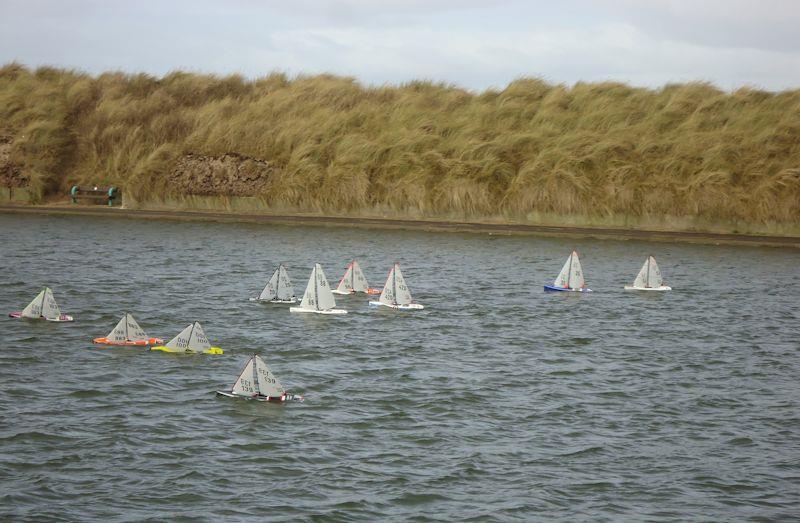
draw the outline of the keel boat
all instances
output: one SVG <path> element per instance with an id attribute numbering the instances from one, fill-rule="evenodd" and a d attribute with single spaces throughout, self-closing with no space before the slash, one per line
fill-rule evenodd
<path id="1" fill-rule="evenodd" d="M 345 295 L 355 294 L 357 292 L 361 292 L 370 295 L 376 295 L 381 293 L 381 289 L 370 288 L 357 260 L 353 260 L 347 267 L 346 271 L 336 288 L 332 292 L 336 294 Z"/>
<path id="2" fill-rule="evenodd" d="M 59 307 L 54 298 L 52 291 L 49 287 L 45 287 L 21 312 L 13 312 L 8 315 L 13 318 L 42 319 L 53 322 L 70 322 L 74 321 L 74 317 L 64 314 L 62 314 Z"/>
<path id="3" fill-rule="evenodd" d="M 406 284 L 400 268 L 399 263 L 395 263 L 390 272 L 385 283 L 383 290 L 378 301 L 369 301 L 370 306 L 383 306 L 399 310 L 417 310 L 424 309 L 423 305 L 413 302 L 410 291 Z"/>
<path id="4" fill-rule="evenodd" d="M 673 289 L 664 284 L 661 272 L 655 259 L 653 256 L 648 256 L 632 285 L 623 287 L 626 290 L 649 291 L 668 291 Z"/>
<path id="5" fill-rule="evenodd" d="M 568 258 L 554 282 L 553 285 L 544 285 L 544 291 L 569 292 L 592 292 L 586 285 L 580 261 L 577 252 L 573 251 Z"/>
<path id="6" fill-rule="evenodd" d="M 296 303 L 296 298 L 294 294 L 294 289 L 285 267 L 281 264 L 275 271 L 258 297 L 249 299 L 252 301 L 256 301 L 274 303 Z"/>
<path id="7" fill-rule="evenodd" d="M 149 349 L 152 351 L 159 351 L 169 353 L 194 354 L 223 354 L 224 352 L 220 347 L 212 347 L 199 322 L 195 322 L 185 328 L 164 346 L 154 346 Z"/>
<path id="8" fill-rule="evenodd" d="M 335 299 L 326 278 L 321 265 L 317 263 L 312 270 L 302 301 L 298 307 L 290 307 L 290 312 L 303 313 L 312 313 L 332 315 L 339 315 L 348 313 L 342 309 L 336 309 Z"/>
<path id="9" fill-rule="evenodd" d="M 254 354 L 248 361 L 230 390 L 216 390 L 217 395 L 234 398 L 267 402 L 303 401 L 303 396 L 294 394 L 286 391 L 281 384 L 274 376 L 266 364 L 259 356 Z"/>
<path id="10" fill-rule="evenodd" d="M 163 344 L 165 340 L 158 338 L 149 338 L 130 313 L 125 313 L 111 332 L 105 337 L 101 337 L 93 339 L 93 343 L 102 345 L 121 346 L 146 346 Z"/>

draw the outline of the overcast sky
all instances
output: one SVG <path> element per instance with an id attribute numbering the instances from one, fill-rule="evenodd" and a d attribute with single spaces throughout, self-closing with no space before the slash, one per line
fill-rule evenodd
<path id="1" fill-rule="evenodd" d="M 774 90 L 800 87 L 800 0 L 550 0 L 544 1 L 480 0 L 193 0 L 177 1 L 135 0 L 0 0 L 0 63 L 17 61 L 29 66 L 54 65 L 97 73 L 105 71 L 147 72 L 159 76 L 175 69 L 222 74 L 239 73 L 255 78 L 279 69 L 289 74 L 326 72 L 355 77 L 367 84 L 400 83 L 414 79 L 442 81 L 477 90 L 503 86 L 520 76 L 537 76 L 556 83 L 613 80 L 654 87 L 677 81 L 709 81 L 729 90 L 745 85 Z"/>

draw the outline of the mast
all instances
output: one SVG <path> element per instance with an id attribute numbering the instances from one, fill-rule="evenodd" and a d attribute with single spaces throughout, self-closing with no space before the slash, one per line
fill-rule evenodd
<path id="1" fill-rule="evenodd" d="M 46 296 L 47 290 L 49 288 L 45 288 L 45 289 L 42 296 L 42 300 L 40 306 L 40 317 L 43 317 L 44 308 L 44 304 Z"/>
<path id="2" fill-rule="evenodd" d="M 394 305 L 396 306 L 398 303 L 397 298 L 397 294 L 396 289 L 397 291 L 396 280 L 396 273 L 398 264 L 395 261 L 395 265 L 392 272 L 393 286 L 393 295 Z"/>
<path id="3" fill-rule="evenodd" d="M 126 341 L 129 341 L 130 340 L 128 332 L 128 319 L 129 313 L 126 312 L 125 315 L 125 337 Z"/>
<path id="4" fill-rule="evenodd" d="M 284 266 L 280 263 L 278 269 L 278 275 L 276 289 L 276 299 L 280 299 L 281 293 L 280 295 L 281 275 L 281 268 Z"/>
<path id="5" fill-rule="evenodd" d="M 187 339 L 185 350 L 190 350 L 190 344 L 191 338 L 196 322 L 193 322 L 190 330 L 189 335 Z"/>
<path id="6" fill-rule="evenodd" d="M 354 283 L 354 262 L 351 262 L 350 266 L 351 278 L 351 287 L 353 290 L 353 292 L 355 292 Z"/>
<path id="7" fill-rule="evenodd" d="M 315 264 L 313 272 L 314 282 L 315 304 L 316 309 L 320 311 L 320 308 L 318 298 L 318 281 L 316 269 L 317 264 Z"/>
<path id="8" fill-rule="evenodd" d="M 570 253 L 568 272 L 567 288 L 571 288 L 571 268 L 573 257 L 575 253 L 574 249 L 571 254 Z"/>
<path id="9" fill-rule="evenodd" d="M 645 288 L 651 288 L 649 276 L 650 278 L 650 272 L 649 267 L 650 269 L 650 264 L 651 256 L 648 256 L 647 263 L 646 283 Z"/>
<path id="10" fill-rule="evenodd" d="M 258 381 L 257 362 L 256 358 L 254 353 L 254 355 L 250 357 L 253 362 L 253 381 L 256 391 L 256 395 L 261 395 L 260 385 Z"/>

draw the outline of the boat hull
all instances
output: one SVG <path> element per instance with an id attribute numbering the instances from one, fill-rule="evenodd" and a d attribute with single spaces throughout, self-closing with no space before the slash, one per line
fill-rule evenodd
<path id="1" fill-rule="evenodd" d="M 154 346 L 149 349 L 151 351 L 157 351 L 174 354 L 200 354 L 199 352 L 193 351 L 187 351 L 180 349 L 175 349 L 165 346 Z M 224 352 L 221 348 L 217 347 L 212 347 L 202 352 L 202 354 L 210 354 L 215 355 L 224 354 Z"/>
<path id="2" fill-rule="evenodd" d="M 38 318 L 31 318 L 23 317 L 21 312 L 13 312 L 9 313 L 9 317 L 19 319 L 23 318 L 25 319 L 40 320 L 44 320 L 52 322 L 71 322 L 75 320 L 71 315 L 62 314 L 57 318 L 46 318 L 41 316 Z"/>
<path id="3" fill-rule="evenodd" d="M 278 397 L 271 397 L 259 395 L 246 396 L 235 394 L 231 391 L 225 391 L 217 390 L 216 394 L 220 396 L 231 398 L 253 401 L 276 403 L 284 403 L 287 401 L 305 401 L 303 396 L 291 393 L 286 393 L 282 396 Z"/>
<path id="4" fill-rule="evenodd" d="M 370 301 L 369 304 L 371 306 L 377 307 L 381 306 L 396 310 L 420 310 L 425 309 L 423 305 L 416 303 L 412 303 L 405 305 L 391 305 L 378 301 Z"/>
<path id="5" fill-rule="evenodd" d="M 652 287 L 644 288 L 646 287 L 625 286 L 623 290 L 630 291 L 639 291 L 656 292 L 660 292 L 669 291 L 673 289 L 668 286 Z"/>
<path id="6" fill-rule="evenodd" d="M 250 298 L 249 301 L 254 302 L 264 303 L 287 304 L 291 304 L 296 303 L 297 299 L 283 300 L 274 299 L 272 300 L 261 300 L 257 298 Z"/>
<path id="7" fill-rule="evenodd" d="M 368 290 L 363 292 L 359 291 L 340 291 L 337 289 L 332 290 L 332 293 L 339 295 L 354 295 L 360 292 L 367 295 L 379 295 L 382 293 L 382 289 L 372 288 L 368 288 Z"/>
<path id="8" fill-rule="evenodd" d="M 591 289 L 587 288 L 571 289 L 573 288 L 565 288 L 548 285 L 544 285 L 544 290 L 547 292 L 582 292 L 584 293 L 589 292 L 593 292 Z"/>
<path id="9" fill-rule="evenodd" d="M 342 309 L 327 309 L 325 310 L 307 309 L 299 307 L 290 307 L 289 310 L 290 312 L 299 313 L 309 313 L 331 315 L 340 315 L 347 314 L 347 311 Z"/>
<path id="10" fill-rule="evenodd" d="M 127 341 L 122 342 L 114 341 L 108 339 L 104 337 L 93 339 L 93 343 L 98 345 L 119 346 L 142 346 L 159 345 L 164 343 L 164 339 L 155 338 L 151 338 L 147 340 Z"/>

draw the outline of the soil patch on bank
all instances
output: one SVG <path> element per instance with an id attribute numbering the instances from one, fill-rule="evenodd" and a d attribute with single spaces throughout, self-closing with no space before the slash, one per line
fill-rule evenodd
<path id="1" fill-rule="evenodd" d="M 195 154 L 189 154 L 181 158 L 168 177 L 170 187 L 177 190 L 182 194 L 202 196 L 253 196 L 259 194 L 268 183 L 276 168 L 266 161 L 234 153 L 227 153 L 220 156 L 207 156 Z"/>
<path id="2" fill-rule="evenodd" d="M 10 187 L 15 188 L 28 186 L 28 179 L 22 173 L 21 167 L 13 162 L 11 158 L 12 140 L 9 136 L 0 135 L 0 186 L 5 187 Z"/>

